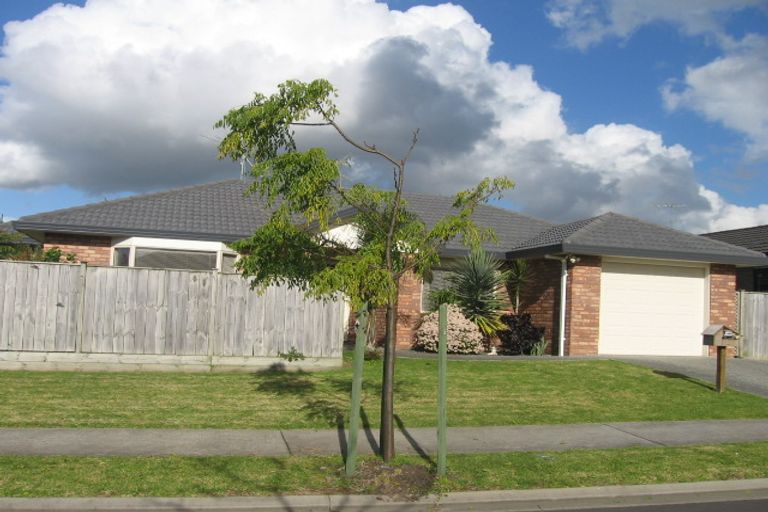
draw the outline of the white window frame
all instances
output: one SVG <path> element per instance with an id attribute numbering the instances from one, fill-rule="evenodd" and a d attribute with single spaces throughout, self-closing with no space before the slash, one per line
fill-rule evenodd
<path id="1" fill-rule="evenodd" d="M 216 271 L 222 271 L 223 254 L 236 256 L 236 262 L 239 257 L 238 253 L 230 249 L 222 242 L 201 241 L 193 240 L 171 239 L 140 237 L 130 237 L 126 238 L 116 238 L 112 240 L 110 266 L 114 266 L 115 249 L 122 248 L 129 248 L 129 267 L 135 267 L 136 249 L 158 249 L 201 252 L 216 253 Z"/>

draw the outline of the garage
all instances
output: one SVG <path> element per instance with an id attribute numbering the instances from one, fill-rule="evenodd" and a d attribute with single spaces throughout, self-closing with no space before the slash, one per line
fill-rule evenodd
<path id="1" fill-rule="evenodd" d="M 669 355 L 692 356 L 702 355 L 701 332 L 705 326 L 706 296 L 706 266 L 701 264 L 655 264 L 615 261 L 605 258 L 602 263 L 598 354 L 644 355 Z"/>

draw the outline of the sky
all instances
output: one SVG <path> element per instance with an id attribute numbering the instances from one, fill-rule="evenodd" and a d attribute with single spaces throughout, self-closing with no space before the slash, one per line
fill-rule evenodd
<path id="1" fill-rule="evenodd" d="M 489 176 L 507 176 L 517 183 L 500 204 L 551 222 L 567 222 L 613 211 L 693 232 L 704 232 L 768 224 L 768 0 L 467 0 L 450 3 L 402 0 L 85 0 L 59 3 L 43 0 L 3 0 L 0 5 L 3 40 L 0 49 L 0 212 L 6 219 L 120 197 L 240 176 L 239 164 L 217 159 L 215 122 L 230 109 L 248 102 L 255 92 L 270 94 L 283 80 L 327 78 L 338 88 L 339 123 L 352 135 L 396 155 L 406 152 L 413 129 L 422 134 L 408 167 L 406 190 L 451 195 Z M 347 180 L 391 184 L 391 168 L 356 151 L 323 128 L 303 128 L 297 132 L 302 147 L 323 146 L 336 158 L 348 160 Z"/>

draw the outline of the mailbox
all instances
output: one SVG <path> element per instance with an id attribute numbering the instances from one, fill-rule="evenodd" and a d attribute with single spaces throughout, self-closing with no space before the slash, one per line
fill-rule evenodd
<path id="1" fill-rule="evenodd" d="M 703 345 L 707 346 L 724 347 L 736 347 L 738 344 L 738 333 L 734 330 L 722 324 L 711 324 L 702 332 L 703 338 Z"/>

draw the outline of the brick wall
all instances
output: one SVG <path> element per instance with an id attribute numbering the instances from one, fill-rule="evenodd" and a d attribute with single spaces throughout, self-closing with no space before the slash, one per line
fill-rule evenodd
<path id="1" fill-rule="evenodd" d="M 559 296 L 561 264 L 557 261 L 541 259 L 529 259 L 529 267 L 531 271 L 531 278 L 521 289 L 520 312 L 530 314 L 534 325 L 545 328 L 545 339 L 550 340 L 548 353 L 555 354 L 557 350 L 557 342 L 559 330 L 559 307 L 560 301 Z M 514 297 L 511 292 L 509 300 L 514 301 Z"/>
<path id="2" fill-rule="evenodd" d="M 411 347 L 415 333 L 420 324 L 421 316 L 421 296 L 422 288 L 420 278 L 410 272 L 401 278 L 397 310 L 397 322 L 396 343 L 397 349 L 407 349 Z M 376 344 L 380 346 L 384 344 L 386 333 L 386 307 L 374 309 L 373 315 L 375 323 L 375 336 Z M 356 319 L 356 313 L 351 311 L 346 338 L 347 343 L 354 343 L 354 326 Z"/>
<path id="3" fill-rule="evenodd" d="M 594 355 L 598 354 L 601 273 L 602 269 L 601 258 L 594 256 L 579 256 L 580 261 L 570 266 L 568 280 L 568 291 L 566 309 L 566 330 L 565 353 L 569 355 Z"/>
<path id="4" fill-rule="evenodd" d="M 77 261 L 99 266 L 109 266 L 111 263 L 111 238 L 85 235 L 64 235 L 60 234 L 46 233 L 44 245 L 44 250 L 57 247 L 64 253 L 75 253 Z"/>
<path id="5" fill-rule="evenodd" d="M 421 279 L 415 273 L 409 272 L 401 277 L 398 300 L 397 315 L 397 331 L 396 342 L 398 348 L 410 348 L 416 331 L 418 329 L 421 319 L 421 296 L 422 290 Z"/>
<path id="6" fill-rule="evenodd" d="M 730 265 L 712 264 L 710 268 L 709 308 L 710 324 L 723 324 L 734 329 L 737 329 L 736 320 L 736 268 Z M 709 347 L 710 356 L 716 354 L 716 347 Z M 735 351 L 728 349 L 729 355 L 734 355 Z"/>

